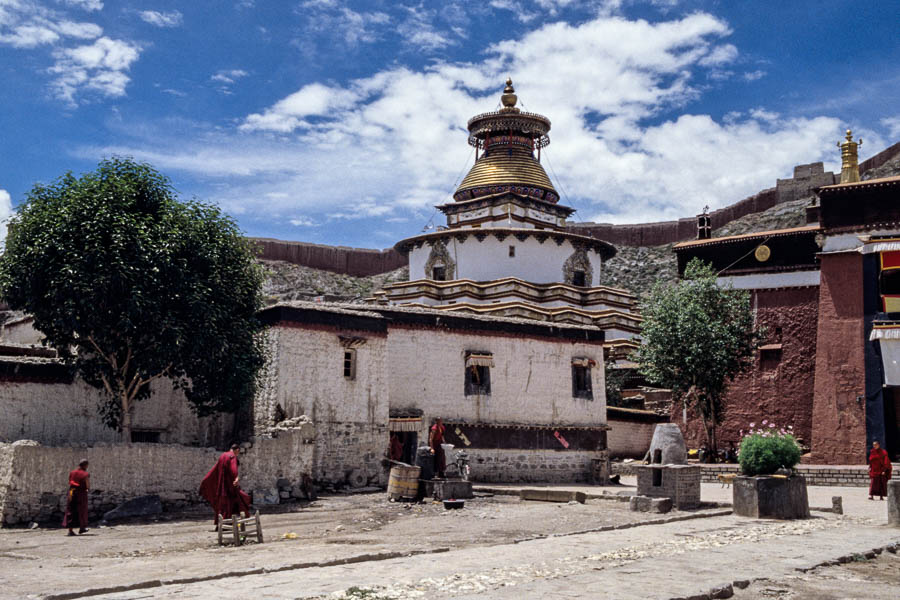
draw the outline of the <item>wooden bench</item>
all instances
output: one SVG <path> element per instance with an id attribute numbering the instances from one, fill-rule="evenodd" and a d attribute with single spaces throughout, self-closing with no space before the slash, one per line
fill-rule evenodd
<path id="1" fill-rule="evenodd" d="M 225 519 L 220 513 L 217 518 L 217 527 L 218 541 L 219 545 L 224 545 L 228 543 L 232 543 L 236 546 L 241 546 L 248 537 L 255 534 L 258 543 L 263 543 L 263 535 L 258 510 L 254 515 L 249 517 L 243 512 L 239 516 L 235 514 L 229 519 Z"/>

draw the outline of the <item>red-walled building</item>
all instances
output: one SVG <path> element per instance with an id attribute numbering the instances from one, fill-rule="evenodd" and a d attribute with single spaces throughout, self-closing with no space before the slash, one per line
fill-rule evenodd
<path id="1" fill-rule="evenodd" d="M 725 446 L 740 439 L 740 431 L 765 419 L 780 426 L 792 425 L 798 437 L 811 448 L 810 462 L 824 464 L 863 464 L 872 441 L 879 440 L 895 460 L 900 456 L 900 177 L 854 181 L 855 143 L 848 182 L 818 188 L 818 206 L 810 209 L 811 223 L 804 227 L 692 241 L 675 245 L 680 274 L 691 257 L 711 262 L 720 273 L 720 281 L 750 292 L 757 323 L 767 328 L 768 336 L 749 369 L 730 384 L 719 436 Z M 689 444 L 698 445 L 705 439 L 699 419 L 689 419 L 684 428 Z M 680 409 L 676 409 L 673 421 L 682 422 Z M 700 236 L 705 232 L 701 215 Z"/>

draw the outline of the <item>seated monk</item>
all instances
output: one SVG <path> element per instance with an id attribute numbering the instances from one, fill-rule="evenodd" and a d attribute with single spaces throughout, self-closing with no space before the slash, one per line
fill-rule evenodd
<path id="1" fill-rule="evenodd" d="M 203 479 L 200 488 L 200 495 L 208 501 L 217 515 L 221 515 L 226 519 L 230 519 L 232 515 L 242 513 L 249 514 L 250 506 L 250 496 L 242 491 L 239 485 L 239 465 L 238 456 L 240 452 L 239 444 L 232 444 L 230 450 L 222 453 L 214 466 Z"/>

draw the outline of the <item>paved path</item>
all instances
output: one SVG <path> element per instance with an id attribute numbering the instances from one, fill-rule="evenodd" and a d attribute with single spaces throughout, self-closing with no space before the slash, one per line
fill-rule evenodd
<path id="1" fill-rule="evenodd" d="M 506 545 L 456 550 L 445 553 L 322 568 L 278 572 L 98 596 L 105 599 L 172 598 L 224 599 L 231 598 L 310 598 L 322 596 L 353 598 L 444 598 L 465 599 L 582 598 L 619 600 L 687 597 L 736 580 L 776 579 L 839 557 L 900 543 L 900 530 L 862 523 L 860 518 L 828 516 L 793 522 L 761 521 L 730 516 L 720 517 L 623 530 L 556 537 Z M 372 596 L 339 593 L 354 586 L 371 589 Z"/>

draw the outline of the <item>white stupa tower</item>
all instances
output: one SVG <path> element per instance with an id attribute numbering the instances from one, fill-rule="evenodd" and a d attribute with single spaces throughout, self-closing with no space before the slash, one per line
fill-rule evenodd
<path id="1" fill-rule="evenodd" d="M 558 194 L 541 163 L 541 150 L 549 144 L 550 120 L 542 115 L 519 110 L 511 79 L 506 81 L 499 110 L 478 115 L 468 121 L 469 144 L 475 147 L 476 161 L 453 195 L 454 202 L 436 207 L 446 215 L 446 227 L 399 241 L 394 248 L 409 256 L 409 281 L 385 287 L 372 299 L 381 303 L 418 305 L 433 308 L 595 325 L 605 328 L 609 347 L 634 347 L 640 321 L 634 296 L 625 291 L 598 285 L 604 261 L 614 256 L 617 250 L 605 241 L 568 232 L 565 221 L 575 209 L 559 204 Z"/>

